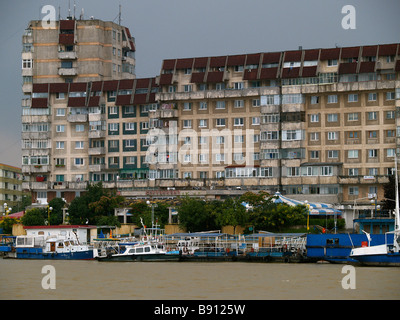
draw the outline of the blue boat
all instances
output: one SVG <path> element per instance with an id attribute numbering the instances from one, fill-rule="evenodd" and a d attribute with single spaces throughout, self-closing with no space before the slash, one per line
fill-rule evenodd
<path id="1" fill-rule="evenodd" d="M 377 266 L 400 266 L 400 223 L 399 210 L 400 212 L 399 197 L 398 172 L 397 171 L 397 157 L 395 157 L 395 172 L 396 206 L 394 211 L 395 215 L 395 227 L 393 232 L 386 233 L 386 238 L 393 235 L 393 241 L 387 240 L 384 244 L 375 245 L 371 243 L 371 235 L 365 232 L 368 239 L 367 245 L 360 248 L 356 248 L 351 251 L 350 256 L 352 258 L 364 265 Z"/>
<path id="2" fill-rule="evenodd" d="M 322 260 L 334 263 L 356 263 L 359 261 L 350 256 L 353 249 L 365 247 L 368 245 L 368 238 L 366 234 L 344 233 L 339 233 L 337 234 L 308 234 L 306 243 L 307 257 L 310 261 L 317 261 Z M 382 245 L 386 243 L 393 243 L 393 234 L 372 234 L 370 237 L 370 244 L 376 246 Z"/>
<path id="3" fill-rule="evenodd" d="M 15 244 L 6 251 L 4 249 L 4 258 L 27 259 L 58 260 L 93 260 L 93 249 L 91 246 L 80 244 L 76 240 L 63 237 L 53 237 L 46 239 L 42 236 L 17 236 L 15 240 Z"/>

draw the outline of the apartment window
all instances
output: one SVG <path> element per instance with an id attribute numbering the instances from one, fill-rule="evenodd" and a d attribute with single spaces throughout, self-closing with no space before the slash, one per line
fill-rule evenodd
<path id="1" fill-rule="evenodd" d="M 261 139 L 262 141 L 271 140 L 278 140 L 279 138 L 279 132 L 277 131 L 264 131 L 266 132 L 261 132 Z"/>
<path id="2" fill-rule="evenodd" d="M 328 114 L 327 117 L 327 121 L 330 122 L 337 122 L 338 120 L 338 114 Z"/>
<path id="3" fill-rule="evenodd" d="M 78 132 L 84 132 L 85 127 L 83 126 L 85 125 L 76 125 L 75 127 L 75 131 Z"/>
<path id="4" fill-rule="evenodd" d="M 56 149 L 64 149 L 65 143 L 64 141 L 56 141 Z"/>
<path id="5" fill-rule="evenodd" d="M 252 117 L 252 125 L 260 125 L 260 117 Z"/>
<path id="6" fill-rule="evenodd" d="M 348 158 L 351 159 L 355 159 L 359 157 L 359 150 L 348 150 Z"/>
<path id="7" fill-rule="evenodd" d="M 84 147 L 84 142 L 82 141 L 76 141 L 75 144 L 75 149 L 83 149 Z"/>
<path id="8" fill-rule="evenodd" d="M 378 175 L 378 168 L 369 168 L 368 171 L 368 175 L 370 176 L 374 176 Z"/>
<path id="9" fill-rule="evenodd" d="M 187 68 L 184 70 L 184 74 L 186 75 L 190 75 L 192 73 L 192 69 L 191 68 Z"/>
<path id="10" fill-rule="evenodd" d="M 189 102 L 185 102 L 183 106 L 183 111 L 188 111 L 192 110 L 192 103 Z"/>
<path id="11" fill-rule="evenodd" d="M 300 168 L 298 167 L 288 167 L 287 170 L 287 176 L 292 177 L 300 176 Z"/>
<path id="12" fill-rule="evenodd" d="M 358 102 L 358 94 L 349 94 L 348 97 L 348 102 Z"/>
<path id="13" fill-rule="evenodd" d="M 200 119 L 199 122 L 199 127 L 202 128 L 207 127 L 207 119 Z"/>
<path id="14" fill-rule="evenodd" d="M 359 174 L 359 169 L 357 168 L 349 168 L 348 171 L 348 175 L 351 176 L 358 176 Z"/>
<path id="15" fill-rule="evenodd" d="M 64 182 L 64 175 L 56 175 L 56 182 Z"/>
<path id="16" fill-rule="evenodd" d="M 124 123 L 125 129 L 127 131 L 134 131 L 136 126 L 136 123 L 128 122 L 129 123 Z"/>
<path id="17" fill-rule="evenodd" d="M 235 100 L 234 103 L 234 107 L 237 108 L 243 108 L 244 106 L 244 100 Z"/>
<path id="18" fill-rule="evenodd" d="M 217 101 L 216 104 L 216 109 L 225 109 L 225 101 Z"/>
<path id="19" fill-rule="evenodd" d="M 244 154 L 242 153 L 234 153 L 233 156 L 233 160 L 236 162 L 240 162 L 244 160 Z"/>
<path id="20" fill-rule="evenodd" d="M 107 107 L 109 108 L 109 112 L 110 116 L 111 114 L 115 115 L 119 113 L 118 112 L 119 107 L 117 106 L 111 106 Z"/>
<path id="21" fill-rule="evenodd" d="M 311 114 L 310 117 L 310 121 L 311 123 L 315 123 L 319 122 L 319 114 Z"/>
<path id="22" fill-rule="evenodd" d="M 109 131 L 118 131 L 119 129 L 119 123 L 109 123 Z"/>
<path id="23" fill-rule="evenodd" d="M 33 60 L 31 59 L 23 59 L 22 62 L 22 69 L 29 69 L 33 68 Z"/>
<path id="24" fill-rule="evenodd" d="M 348 121 L 358 121 L 359 119 L 359 114 L 357 113 L 349 113 L 348 116 Z"/>
<path id="25" fill-rule="evenodd" d="M 183 128 L 192 128 L 192 120 L 183 120 Z"/>
<path id="26" fill-rule="evenodd" d="M 243 126 L 244 124 L 244 118 L 234 118 L 234 126 Z"/>
<path id="27" fill-rule="evenodd" d="M 313 159 L 319 159 L 319 156 L 320 152 L 318 151 L 310 151 L 310 158 Z"/>
<path id="28" fill-rule="evenodd" d="M 65 132 L 65 125 L 56 125 L 56 132 L 60 133 Z"/>
<path id="29" fill-rule="evenodd" d="M 75 158 L 74 161 L 75 165 L 78 166 L 84 165 L 84 159 L 82 158 Z"/>
<path id="30" fill-rule="evenodd" d="M 368 96 L 368 101 L 376 101 L 377 99 L 377 93 L 369 93 Z"/>
<path id="31" fill-rule="evenodd" d="M 330 67 L 339 65 L 338 64 L 338 63 L 337 59 L 329 59 L 328 62 L 328 66 Z"/>
<path id="32" fill-rule="evenodd" d="M 216 161 L 219 162 L 224 162 L 225 160 L 225 154 L 216 154 L 215 157 Z"/>
<path id="33" fill-rule="evenodd" d="M 56 116 L 65 116 L 66 109 L 64 108 L 60 108 L 56 109 Z"/>
<path id="34" fill-rule="evenodd" d="M 226 120 L 225 122 L 226 119 L 222 118 L 218 119 L 216 119 L 216 126 L 220 126 L 219 127 L 227 125 L 225 124 Z"/>
<path id="35" fill-rule="evenodd" d="M 371 158 L 377 158 L 378 156 L 378 150 L 376 149 L 369 149 L 368 152 L 368 157 Z"/>
<path id="36" fill-rule="evenodd" d="M 280 121 L 280 117 L 279 114 L 270 114 L 262 116 L 262 119 L 263 123 L 278 123 Z"/>
<path id="37" fill-rule="evenodd" d="M 225 140 L 225 137 L 223 136 L 217 136 L 216 139 L 216 144 L 224 144 Z"/>
<path id="38" fill-rule="evenodd" d="M 333 167 L 331 166 L 322 166 L 321 169 L 321 176 L 332 176 L 333 174 Z"/>
<path id="39" fill-rule="evenodd" d="M 192 85 L 184 85 L 184 92 L 192 92 Z"/>
<path id="40" fill-rule="evenodd" d="M 328 103 L 338 103 L 338 96 L 336 95 L 328 95 Z"/>
<path id="41" fill-rule="evenodd" d="M 244 82 L 235 82 L 234 85 L 234 89 L 238 90 L 243 89 L 244 89 Z"/>
<path id="42" fill-rule="evenodd" d="M 338 158 L 339 151 L 337 150 L 328 150 L 328 159 L 334 159 Z"/>
<path id="43" fill-rule="evenodd" d="M 387 111 L 386 114 L 386 119 L 395 119 L 395 111 Z"/>
<path id="44" fill-rule="evenodd" d="M 395 92 L 387 92 L 386 95 L 386 99 L 387 101 L 394 100 L 395 98 Z"/>
<path id="45" fill-rule="evenodd" d="M 319 132 L 311 132 L 310 135 L 310 141 L 319 141 Z"/>
<path id="46" fill-rule="evenodd" d="M 207 102 L 200 102 L 199 106 L 199 110 L 207 110 Z"/>
<path id="47" fill-rule="evenodd" d="M 348 194 L 351 195 L 358 196 L 359 194 L 359 188 L 356 186 L 349 186 L 348 190 Z"/>
<path id="48" fill-rule="evenodd" d="M 328 132 L 328 140 L 338 140 L 339 133 L 337 132 Z"/>
<path id="49" fill-rule="evenodd" d="M 386 150 L 387 154 L 387 157 L 395 157 L 395 149 L 388 149 Z"/>
<path id="50" fill-rule="evenodd" d="M 318 104 L 319 102 L 319 96 L 311 96 L 311 104 Z"/>
<path id="51" fill-rule="evenodd" d="M 261 103 L 260 99 L 253 99 L 252 102 L 252 106 L 254 107 L 258 107 L 262 104 Z"/>
<path id="52" fill-rule="evenodd" d="M 244 137 L 246 136 L 242 135 L 235 135 L 234 138 L 234 142 L 237 143 L 244 143 Z"/>
<path id="53" fill-rule="evenodd" d="M 367 116 L 368 120 L 377 120 L 378 116 L 378 114 L 375 110 L 375 112 L 367 112 Z"/>
<path id="54" fill-rule="evenodd" d="M 199 162 L 202 163 L 207 163 L 208 159 L 208 154 L 199 154 Z"/>
<path id="55" fill-rule="evenodd" d="M 199 145 L 203 145 L 207 144 L 208 138 L 209 137 L 201 136 L 199 138 Z"/>

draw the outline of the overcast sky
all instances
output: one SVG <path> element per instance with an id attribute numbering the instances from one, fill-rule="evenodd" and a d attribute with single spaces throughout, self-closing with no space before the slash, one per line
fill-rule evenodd
<path id="1" fill-rule="evenodd" d="M 75 13 L 79 16 L 83 7 L 85 20 L 91 16 L 106 21 L 112 21 L 117 18 L 120 3 L 122 7 L 122 24 L 128 27 L 136 40 L 136 77 L 153 77 L 159 73 L 163 59 L 293 50 L 301 46 L 305 49 L 314 48 L 328 48 L 337 46 L 369 45 L 400 42 L 400 0 L 199 0 L 71 0 L 47 1 L 25 0 L 1 0 L 0 11 L 0 163 L 21 167 L 21 110 L 22 86 L 21 66 L 22 34 L 29 21 L 42 19 L 41 8 L 45 5 L 52 5 L 58 10 L 61 6 L 61 18 L 67 18 L 69 2 L 73 13 L 74 1 L 76 5 Z M 342 29 L 342 20 L 346 15 L 341 12 L 344 5 L 353 5 L 356 11 L 356 29 Z"/>

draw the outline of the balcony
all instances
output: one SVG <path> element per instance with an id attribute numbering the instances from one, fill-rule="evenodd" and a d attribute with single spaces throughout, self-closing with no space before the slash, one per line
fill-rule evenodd
<path id="1" fill-rule="evenodd" d="M 106 134 L 106 131 L 104 130 L 92 130 L 90 131 L 89 132 L 88 136 L 90 139 L 94 139 L 105 138 Z"/>
<path id="2" fill-rule="evenodd" d="M 71 60 L 77 59 L 77 53 L 74 51 L 70 51 L 68 52 L 58 52 L 58 58 L 62 60 L 64 59 Z"/>
<path id="3" fill-rule="evenodd" d="M 87 122 L 88 118 L 88 115 L 86 114 L 69 114 L 67 117 L 68 122 Z"/>
<path id="4" fill-rule="evenodd" d="M 58 74 L 61 76 L 73 76 L 77 75 L 77 68 L 59 68 L 58 70 Z"/>
<path id="5" fill-rule="evenodd" d="M 92 172 L 100 172 L 106 168 L 105 164 L 92 164 L 94 165 L 89 165 L 89 171 Z"/>
<path id="6" fill-rule="evenodd" d="M 158 111 L 154 112 L 154 117 L 158 119 L 173 118 L 177 118 L 178 116 L 178 110 L 176 109 L 162 109 L 160 110 L 156 110 Z"/>
<path id="7" fill-rule="evenodd" d="M 91 147 L 93 148 L 89 148 L 88 153 L 90 155 L 101 155 L 106 153 L 105 148 L 106 147 Z"/>

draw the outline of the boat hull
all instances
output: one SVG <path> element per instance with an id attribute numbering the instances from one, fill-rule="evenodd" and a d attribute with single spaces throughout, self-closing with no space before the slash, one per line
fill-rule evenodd
<path id="1" fill-rule="evenodd" d="M 352 257 L 360 263 L 360 264 L 368 266 L 390 266 L 399 267 L 400 265 L 400 253 L 388 253 L 386 254 L 366 255 L 354 257 Z"/>
<path id="2" fill-rule="evenodd" d="M 14 256 L 9 256 L 10 258 L 21 259 L 49 260 L 93 260 L 93 250 L 84 251 L 70 252 L 45 252 L 38 250 L 17 250 Z"/>
<path id="3" fill-rule="evenodd" d="M 179 261 L 181 256 L 180 254 L 168 254 L 162 253 L 160 254 L 138 254 L 122 255 L 124 254 L 118 255 L 119 254 L 111 255 L 106 257 L 102 257 L 100 256 L 96 257 L 96 260 L 101 261 L 110 261 L 133 262 L 145 262 L 143 261 L 155 262 L 162 261 L 160 262 L 171 261 Z"/>

